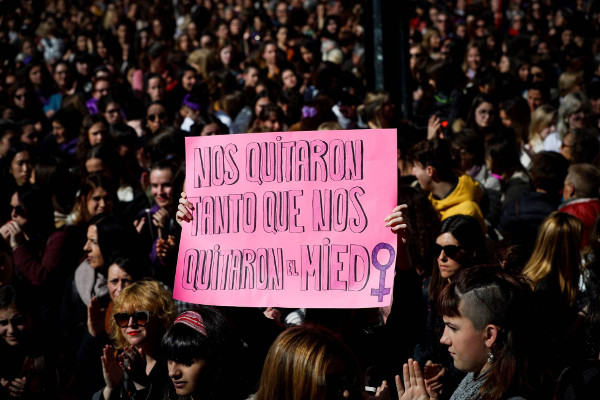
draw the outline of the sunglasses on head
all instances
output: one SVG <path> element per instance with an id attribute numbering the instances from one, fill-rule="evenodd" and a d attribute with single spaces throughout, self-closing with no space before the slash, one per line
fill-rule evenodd
<path id="1" fill-rule="evenodd" d="M 166 113 L 160 113 L 158 114 L 152 114 L 147 116 L 148 120 L 154 122 L 157 117 L 158 117 L 159 120 L 165 119 L 166 117 Z"/>
<path id="2" fill-rule="evenodd" d="M 16 316 L 10 319 L 6 319 L 0 320 L 0 326 L 6 326 L 10 323 L 12 325 L 21 325 L 25 324 L 25 317 L 20 315 L 18 316 Z"/>
<path id="3" fill-rule="evenodd" d="M 132 314 L 126 313 L 118 313 L 114 315 L 114 319 L 116 323 L 119 327 L 124 328 L 128 326 L 131 318 L 134 325 L 142 327 L 146 325 L 149 321 L 150 316 L 150 312 L 145 310 L 140 311 L 136 311 Z"/>
<path id="4" fill-rule="evenodd" d="M 446 256 L 452 259 L 454 259 L 462 249 L 460 246 L 454 245 L 450 245 L 442 246 L 436 243 L 435 245 L 434 243 L 434 253 L 437 257 L 438 256 L 440 255 L 442 250 L 443 250 Z"/>

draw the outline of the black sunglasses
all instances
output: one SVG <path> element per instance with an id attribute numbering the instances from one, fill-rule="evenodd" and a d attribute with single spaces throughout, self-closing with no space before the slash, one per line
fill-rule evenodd
<path id="1" fill-rule="evenodd" d="M 160 113 L 158 114 L 152 114 L 147 116 L 148 120 L 152 121 L 153 123 L 155 120 L 157 116 L 159 120 L 165 119 L 166 117 L 166 113 Z"/>
<path id="2" fill-rule="evenodd" d="M 27 216 L 27 212 L 25 208 L 23 206 L 19 205 L 17 206 L 11 206 L 12 211 L 17 215 L 25 218 Z"/>
<path id="3" fill-rule="evenodd" d="M 433 248 L 434 249 L 434 253 L 436 257 L 440 255 L 442 250 L 443 250 L 446 256 L 452 259 L 454 259 L 462 249 L 460 246 L 454 245 L 450 245 L 442 246 L 436 243 Z"/>
<path id="4" fill-rule="evenodd" d="M 21 315 L 17 316 L 16 316 L 10 319 L 6 319 L 0 320 L 0 326 L 6 326 L 10 323 L 9 322 L 13 325 L 24 325 L 26 320 L 24 316 L 19 316 Z"/>
<path id="5" fill-rule="evenodd" d="M 126 313 L 120 313 L 114 314 L 114 319 L 116 323 L 119 327 L 124 328 L 128 326 L 130 319 L 133 319 L 133 325 L 142 327 L 146 325 L 149 321 L 150 316 L 150 312 L 145 310 L 140 311 L 136 311 L 132 314 Z"/>

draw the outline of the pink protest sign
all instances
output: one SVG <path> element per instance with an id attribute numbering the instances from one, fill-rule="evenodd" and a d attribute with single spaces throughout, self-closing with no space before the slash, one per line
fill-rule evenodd
<path id="1" fill-rule="evenodd" d="M 396 250 L 396 238 L 383 221 L 397 203 L 396 130 L 370 130 L 266 133 L 186 138 L 186 193 L 194 206 L 192 222 L 183 224 L 174 288 L 174 297 L 183 301 L 210 305 L 280 307 L 343 308 L 376 307 L 390 305 Z"/>

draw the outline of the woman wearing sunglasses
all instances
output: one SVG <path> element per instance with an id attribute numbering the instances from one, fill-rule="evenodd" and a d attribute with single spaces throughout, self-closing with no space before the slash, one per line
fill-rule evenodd
<path id="1" fill-rule="evenodd" d="M 117 256 L 136 254 L 139 250 L 136 233 L 133 227 L 110 214 L 102 213 L 91 218 L 87 229 L 84 250 L 87 256 L 78 266 L 65 291 L 60 312 L 60 326 L 63 333 L 66 354 L 77 355 L 77 365 L 90 365 L 98 366 L 98 359 L 105 344 L 110 342 L 105 332 L 104 317 L 112 299 L 109 273 L 110 267 Z M 74 389 L 81 398 L 85 397 L 102 387 L 102 382 L 87 378 L 91 373 L 87 368 L 79 368 L 73 372 L 86 378 L 74 381 Z M 144 262 L 136 261 L 140 268 Z M 136 278 L 141 279 L 141 272 Z M 76 364 L 74 359 L 70 362 Z"/>
<path id="2" fill-rule="evenodd" d="M 451 369 L 452 361 L 446 348 L 440 344 L 440 338 L 444 329 L 444 323 L 441 316 L 437 311 L 437 300 L 440 294 L 458 271 L 486 261 L 485 238 L 478 221 L 472 217 L 464 215 L 455 215 L 444 220 L 434 244 L 433 252 L 436 259 L 431 277 L 424 281 L 424 293 L 427 303 L 426 335 L 424 340 L 415 347 L 415 356 L 425 367 L 425 374 L 432 391 L 440 390 L 443 384 L 446 392 L 456 386 L 463 375 Z"/>
<path id="3" fill-rule="evenodd" d="M 167 364 L 162 356 L 160 345 L 163 336 L 172 323 L 176 315 L 172 295 L 159 282 L 151 280 L 134 282 L 123 290 L 114 303 L 113 311 L 112 336 L 116 346 L 105 346 L 101 358 L 105 387 L 94 394 L 93 400 L 121 398 L 159 398 L 168 384 Z M 115 347 L 118 351 L 115 355 Z"/>
<path id="4" fill-rule="evenodd" d="M 456 389 L 445 393 L 453 392 L 450 398 L 467 400 L 482 399 L 494 400 L 538 399 L 552 398 L 553 385 L 546 382 L 543 388 L 539 372 L 539 359 L 536 355 L 539 333 L 532 325 L 534 313 L 530 282 L 521 274 L 510 274 L 498 266 L 483 265 L 461 270 L 443 290 L 438 300 L 437 305 L 445 326 L 440 340 L 452 357 L 453 367 L 467 374 Z M 404 384 L 396 377 L 399 400 L 438 398 L 429 391 L 418 361 L 411 360 L 403 366 Z"/>
<path id="5" fill-rule="evenodd" d="M 146 119 L 145 123 L 146 131 L 146 135 L 151 136 L 155 135 L 161 127 L 167 125 L 169 122 L 169 115 L 167 111 L 167 107 L 160 101 L 153 101 L 146 109 Z"/>

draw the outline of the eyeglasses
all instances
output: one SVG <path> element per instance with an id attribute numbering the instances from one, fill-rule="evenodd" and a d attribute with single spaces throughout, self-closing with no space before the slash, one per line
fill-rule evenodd
<path id="1" fill-rule="evenodd" d="M 454 259 L 462 249 L 460 246 L 454 245 L 450 245 L 442 246 L 436 243 L 433 248 L 434 249 L 434 253 L 437 257 L 438 256 L 440 255 L 442 250 L 443 250 L 446 256 L 452 259 Z"/>
<path id="2" fill-rule="evenodd" d="M 27 213 L 26 209 L 23 206 L 19 205 L 17 206 L 11 206 L 12 211 L 10 212 L 14 212 L 17 216 L 26 217 Z"/>
<path id="3" fill-rule="evenodd" d="M 132 314 L 126 313 L 118 313 L 114 315 L 114 319 L 116 323 L 119 327 L 124 328 L 128 326 L 131 318 L 134 325 L 142 327 L 147 325 L 149 321 L 150 316 L 150 312 L 145 310 L 140 311 L 136 311 Z"/>
<path id="4" fill-rule="evenodd" d="M 20 315 L 12 318 L 10 320 L 6 319 L 0 320 L 0 326 L 6 326 L 10 323 L 12 325 L 21 325 L 25 324 L 25 317 Z"/>
<path id="5" fill-rule="evenodd" d="M 156 120 L 157 116 L 159 120 L 163 120 L 166 119 L 166 113 L 161 113 L 157 114 L 152 114 L 147 116 L 147 119 L 152 122 L 153 122 Z"/>

